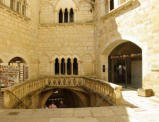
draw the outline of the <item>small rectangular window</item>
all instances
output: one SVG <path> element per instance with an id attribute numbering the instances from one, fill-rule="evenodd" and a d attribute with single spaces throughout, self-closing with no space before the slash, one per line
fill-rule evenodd
<path id="1" fill-rule="evenodd" d="M 105 72 L 105 65 L 103 65 L 103 72 Z"/>

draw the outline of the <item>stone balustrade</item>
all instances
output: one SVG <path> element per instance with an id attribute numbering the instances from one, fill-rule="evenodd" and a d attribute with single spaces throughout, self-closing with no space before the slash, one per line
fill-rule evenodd
<path id="1" fill-rule="evenodd" d="M 122 87 L 108 82 L 96 79 L 86 77 L 74 76 L 58 76 L 54 77 L 51 77 L 43 78 L 39 80 L 34 80 L 26 81 L 22 83 L 15 85 L 5 89 L 3 89 L 4 93 L 4 106 L 7 108 L 11 108 L 16 105 L 18 101 L 16 99 L 15 101 L 15 96 L 20 99 L 22 99 L 33 92 L 34 92 L 40 89 L 44 89 L 48 87 L 58 88 L 75 87 L 79 87 L 84 88 L 88 90 L 101 96 L 102 98 L 115 104 L 120 104 L 121 102 L 121 89 Z M 15 95 L 14 97 L 10 92 L 7 92 L 8 90 L 12 92 Z"/>

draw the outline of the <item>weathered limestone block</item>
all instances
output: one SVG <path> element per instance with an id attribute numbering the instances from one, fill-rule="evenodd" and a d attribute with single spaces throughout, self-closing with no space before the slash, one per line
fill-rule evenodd
<path id="1" fill-rule="evenodd" d="M 148 97 L 153 96 L 154 96 L 154 93 L 152 89 L 138 89 L 138 96 Z"/>

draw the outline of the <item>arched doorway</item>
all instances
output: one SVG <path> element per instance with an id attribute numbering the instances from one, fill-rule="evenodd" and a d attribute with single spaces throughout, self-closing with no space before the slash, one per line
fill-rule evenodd
<path id="1" fill-rule="evenodd" d="M 15 57 L 11 59 L 8 64 L 10 67 L 13 67 L 9 69 L 14 70 L 16 70 L 14 68 L 18 69 L 18 73 L 17 71 L 18 75 L 18 81 L 21 82 L 28 79 L 28 73 L 29 75 L 27 63 L 26 62 L 23 58 L 19 57 Z"/>
<path id="2" fill-rule="evenodd" d="M 115 48 L 113 49 L 108 58 L 109 67 L 108 70 L 108 75 L 109 81 L 114 83 L 122 85 L 126 87 L 131 86 L 129 87 L 137 88 L 141 88 L 142 86 L 142 49 L 135 44 L 131 42 L 126 42 L 119 45 Z"/>

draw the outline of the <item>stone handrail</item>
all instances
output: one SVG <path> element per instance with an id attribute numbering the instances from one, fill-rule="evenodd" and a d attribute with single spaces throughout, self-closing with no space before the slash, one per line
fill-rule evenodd
<path id="1" fill-rule="evenodd" d="M 70 87 L 81 87 L 92 91 L 93 92 L 98 94 L 103 98 L 115 104 L 120 104 L 121 100 L 121 91 L 122 87 L 118 85 L 113 84 L 105 81 L 91 78 L 86 77 L 74 76 L 54 76 L 56 77 L 51 77 L 43 78 L 39 80 L 26 81 L 22 83 L 15 85 L 5 89 L 3 89 L 4 93 L 4 106 L 8 108 L 12 108 L 16 103 L 14 96 L 5 91 L 9 90 L 10 91 L 20 99 L 22 99 L 33 92 L 38 91 L 36 90 L 43 89 L 49 87 L 61 88 Z"/>

